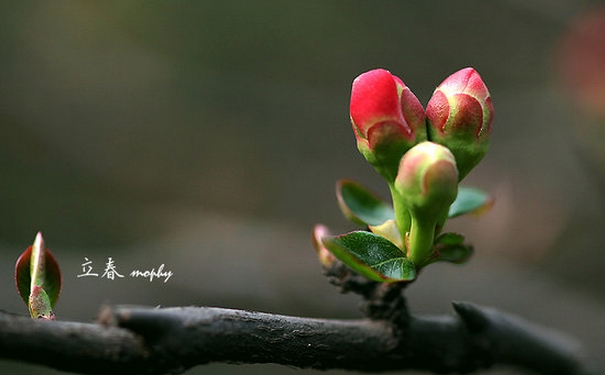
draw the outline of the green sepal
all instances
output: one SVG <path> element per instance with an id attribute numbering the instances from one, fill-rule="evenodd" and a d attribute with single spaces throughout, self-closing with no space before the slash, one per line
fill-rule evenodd
<path id="1" fill-rule="evenodd" d="M 327 249 L 341 261 L 355 271 L 369 279 L 374 281 L 391 283 L 405 281 L 413 281 L 416 277 L 416 268 L 412 261 L 406 258 L 402 250 L 386 239 L 371 232 L 359 231 L 354 231 L 343 235 L 322 237 L 322 242 Z"/>
<path id="2" fill-rule="evenodd" d="M 431 251 L 430 259 L 430 263 L 439 261 L 443 261 L 458 264 L 466 262 L 470 258 L 473 253 L 473 247 L 469 245 L 464 245 L 464 236 L 457 233 L 444 233 L 435 240 L 435 243 Z"/>
<path id="3" fill-rule="evenodd" d="M 395 214 L 392 207 L 372 192 L 356 182 L 349 180 L 338 180 L 336 188 L 336 193 L 340 209 L 345 217 L 356 224 L 366 226 L 378 226 L 386 221 L 395 219 Z"/>
<path id="4" fill-rule="evenodd" d="M 479 213 L 491 207 L 493 200 L 489 194 L 478 189 L 460 186 L 458 188 L 458 194 L 456 199 L 449 208 L 448 217 L 451 218 L 470 213 Z"/>

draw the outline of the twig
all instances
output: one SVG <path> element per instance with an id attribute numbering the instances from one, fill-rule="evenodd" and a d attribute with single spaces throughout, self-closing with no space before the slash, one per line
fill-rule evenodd
<path id="1" fill-rule="evenodd" d="M 418 369 L 441 373 L 465 373 L 499 364 L 523 367 L 542 374 L 585 375 L 598 373 L 589 369 L 575 342 L 495 310 L 477 307 L 467 303 L 454 303 L 457 316 L 423 317 L 410 316 L 404 328 L 388 320 L 358 320 L 352 321 L 311 319 L 229 309 L 194 307 L 156 309 L 152 308 L 120 306 L 104 311 L 102 324 L 88 324 L 68 322 L 44 322 L 0 312 L 0 358 L 18 360 L 85 374 L 149 374 L 180 373 L 194 366 L 211 362 L 244 363 L 274 363 L 303 368 L 328 369 L 343 369 L 372 372 Z"/>

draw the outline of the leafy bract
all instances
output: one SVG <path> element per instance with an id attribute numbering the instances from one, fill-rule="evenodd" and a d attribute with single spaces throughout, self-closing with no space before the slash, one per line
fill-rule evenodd
<path id="1" fill-rule="evenodd" d="M 444 233 L 435 240 L 435 243 L 431 252 L 431 263 L 433 262 L 442 261 L 459 264 L 468 260 L 473 252 L 472 246 L 466 245 L 464 243 L 464 236 L 457 233 Z"/>
<path id="2" fill-rule="evenodd" d="M 336 191 L 339 205 L 345 217 L 357 224 L 364 225 L 376 226 L 381 224 L 388 220 L 395 219 L 395 214 L 392 207 L 372 192 L 356 182 L 349 180 L 340 180 L 337 184 Z"/>
<path id="3" fill-rule="evenodd" d="M 337 236 L 327 236 L 322 238 L 322 242 L 325 247 L 341 261 L 360 274 L 372 280 L 382 282 L 390 282 L 411 281 L 416 278 L 416 271 L 415 266 L 412 261 L 406 258 L 402 250 L 386 239 L 373 233 L 364 231 L 357 231 Z"/>
<path id="4" fill-rule="evenodd" d="M 485 209 L 488 209 L 492 203 L 491 197 L 486 193 L 478 189 L 460 186 L 459 185 L 457 198 L 452 204 L 449 209 L 448 217 L 451 218 L 463 215 L 469 213 L 478 213 Z"/>

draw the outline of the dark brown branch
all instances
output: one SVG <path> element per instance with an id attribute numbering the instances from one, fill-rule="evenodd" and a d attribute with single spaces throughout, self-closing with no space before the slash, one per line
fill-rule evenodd
<path id="1" fill-rule="evenodd" d="M 212 362 L 243 363 L 275 363 L 304 368 L 329 369 L 335 368 L 373 372 L 414 369 L 426 370 L 438 373 L 466 373 L 496 364 L 524 367 L 542 374 L 597 374 L 587 367 L 574 342 L 500 312 L 464 303 L 455 303 L 456 316 L 426 317 L 411 316 L 403 328 L 388 320 L 363 320 L 351 321 L 310 319 L 236 310 L 197 307 L 157 309 L 140 307 L 117 307 L 104 313 L 103 324 L 34 321 L 29 318 L 0 313 L 0 357 L 40 364 L 63 370 L 88 374 L 128 374 L 132 373 L 149 374 L 178 373 L 196 365 Z"/>
<path id="2" fill-rule="evenodd" d="M 145 368 L 150 367 L 151 354 L 137 335 L 130 331 L 116 327 L 109 327 L 96 324 L 40 320 L 33 320 L 27 317 L 0 312 L 0 357 L 46 366 L 66 371 L 84 373 L 110 373 L 116 370 L 116 374 L 121 373 L 145 373 Z"/>

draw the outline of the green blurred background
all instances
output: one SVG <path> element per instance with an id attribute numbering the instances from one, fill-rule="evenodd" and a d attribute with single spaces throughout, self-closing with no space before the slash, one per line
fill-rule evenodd
<path id="1" fill-rule="evenodd" d="M 340 215 L 333 192 L 338 178 L 353 178 L 387 196 L 383 182 L 357 152 L 347 113 L 351 81 L 362 72 L 381 66 L 402 78 L 424 105 L 444 77 L 465 66 L 476 67 L 491 91 L 496 113 L 491 153 L 464 182 L 488 190 L 496 197 L 496 206 L 484 217 L 453 220 L 449 229 L 463 231 L 476 246 L 476 256 L 466 266 L 434 265 L 407 292 L 412 310 L 419 313 L 451 313 L 451 300 L 467 300 L 496 307 L 575 335 L 603 362 L 602 342 L 605 338 L 605 241 L 603 237 L 605 170 L 605 31 L 602 2 L 562 0 L 438 1 L 140 1 L 108 1 L 2 2 L 0 13 L 0 310 L 27 314 L 12 282 L 14 262 L 40 230 L 62 266 L 64 287 L 56 310 L 59 320 L 93 321 L 102 304 L 205 305 L 250 309 L 307 316 L 343 318 L 358 317 L 356 296 L 342 296 L 322 277 L 310 240 L 311 227 L 319 221 L 338 231 L 354 229 Z M 290 374 L 294 370 L 275 366 L 237 366 L 215 365 L 191 369 L 190 374 Z M 80 278 L 85 256 L 92 261 L 99 275 L 111 256 L 124 279 Z M 175 275 L 166 282 L 128 278 L 130 270 L 157 268 L 162 264 Z M 1 373 L 55 374 L 45 368 L 0 361 Z M 488 374 L 510 374 L 505 370 L 491 370 Z"/>

